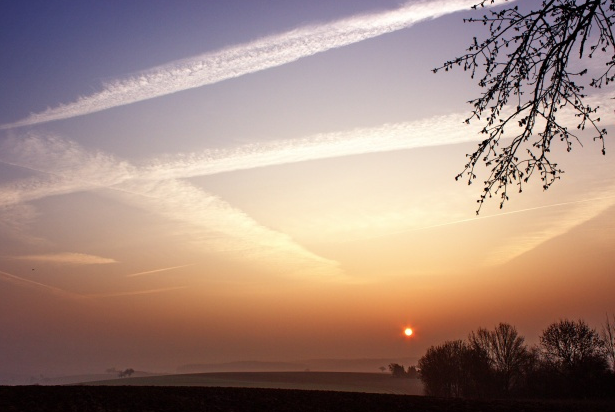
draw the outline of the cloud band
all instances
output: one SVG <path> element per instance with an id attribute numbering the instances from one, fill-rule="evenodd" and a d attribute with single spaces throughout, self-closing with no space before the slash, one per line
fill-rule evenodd
<path id="1" fill-rule="evenodd" d="M 410 3 L 394 10 L 356 16 L 320 25 L 313 25 L 266 37 L 247 43 L 189 58 L 153 68 L 131 77 L 110 82 L 104 85 L 101 91 L 78 99 L 74 102 L 57 106 L 10 124 L 1 125 L 0 130 L 26 126 L 75 117 L 211 84 L 290 63 L 309 56 L 410 27 L 418 22 L 467 9 L 474 4 L 477 0 L 435 0 L 437 1 Z"/>

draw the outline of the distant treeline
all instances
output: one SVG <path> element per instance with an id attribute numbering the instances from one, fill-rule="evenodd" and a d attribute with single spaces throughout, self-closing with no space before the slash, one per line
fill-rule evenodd
<path id="1" fill-rule="evenodd" d="M 582 320 L 577 321 L 561 320 L 548 326 L 539 337 L 539 345 L 530 347 L 525 344 L 525 338 L 519 335 L 515 327 L 502 322 L 492 330 L 482 328 L 471 332 L 466 340 L 447 341 L 440 345 L 430 347 L 417 363 L 418 375 L 423 382 L 426 395 L 443 397 L 494 398 L 615 398 L 615 315 L 610 321 L 609 316 L 600 333 L 590 327 Z M 390 369 L 393 374 L 400 374 L 399 369 Z"/>
<path id="2" fill-rule="evenodd" d="M 393 377 L 400 378 L 413 378 L 411 379 L 419 378 L 418 370 L 417 370 L 416 366 L 409 366 L 407 370 L 403 367 L 405 366 L 395 363 L 391 363 L 388 368 L 391 373 Z"/>

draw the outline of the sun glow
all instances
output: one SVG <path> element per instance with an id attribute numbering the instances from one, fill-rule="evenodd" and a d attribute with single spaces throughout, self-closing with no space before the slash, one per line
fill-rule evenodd
<path id="1" fill-rule="evenodd" d="M 405 328 L 404 333 L 405 336 L 409 337 L 413 334 L 413 330 L 412 329 L 408 327 L 409 328 Z"/>

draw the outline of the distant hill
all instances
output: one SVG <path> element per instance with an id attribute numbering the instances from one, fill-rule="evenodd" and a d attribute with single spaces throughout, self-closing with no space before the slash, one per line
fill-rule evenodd
<path id="1" fill-rule="evenodd" d="M 397 363 L 406 367 L 417 364 L 418 358 L 406 358 L 374 358 L 352 359 L 314 359 L 283 362 L 243 361 L 220 363 L 196 363 L 179 366 L 175 371 L 180 374 L 210 373 L 221 372 L 303 372 L 308 371 L 341 372 L 381 373 L 380 367 L 387 368 L 383 375 L 389 375 L 388 364 Z M 112 380 L 117 378 L 117 372 L 111 373 L 96 373 L 60 376 L 24 375 L 4 374 L 0 370 L 0 385 L 62 385 L 97 381 Z M 137 371 L 131 377 L 141 377 L 161 375 L 161 373 L 156 373 Z"/>
<path id="2" fill-rule="evenodd" d="M 222 363 L 199 363 L 183 365 L 177 368 L 177 373 L 199 373 L 222 372 L 275 372 L 312 371 L 349 372 L 365 372 L 369 373 L 378 372 L 380 367 L 387 368 L 390 363 L 397 363 L 406 366 L 416 365 L 417 358 L 384 358 L 374 359 L 366 358 L 364 359 L 318 359 L 304 360 L 292 362 L 275 362 L 245 361 Z"/>
<path id="3" fill-rule="evenodd" d="M 424 392 L 420 379 L 410 379 L 394 378 L 391 374 L 379 373 L 335 372 L 218 372 L 216 373 L 198 373 L 143 377 L 135 377 L 82 383 L 86 385 L 99 386 L 144 386 L 223 387 L 263 388 L 284 389 L 321 390 L 332 391 L 399 394 L 408 395 L 420 395 Z"/>
<path id="4" fill-rule="evenodd" d="M 388 364 L 395 363 L 404 365 L 406 368 L 417 363 L 418 358 L 378 358 L 374 359 L 370 358 L 358 359 L 314 359 L 305 361 L 305 363 L 309 365 L 309 370 L 345 372 L 365 372 L 369 373 L 374 372 L 378 372 L 380 367 L 386 367 L 388 372 Z"/>
<path id="5" fill-rule="evenodd" d="M 90 382 L 111 380 L 118 379 L 118 372 L 109 373 L 99 373 L 57 376 L 24 376 L 12 376 L 4 377 L 0 376 L 0 385 L 66 385 Z M 148 377 L 157 376 L 161 374 L 141 371 L 136 371 L 131 375 L 134 377 Z"/>
<path id="6" fill-rule="evenodd" d="M 303 371 L 310 368 L 307 364 L 300 363 L 278 362 L 241 361 L 236 362 L 203 364 L 190 364 L 181 366 L 176 369 L 180 373 L 197 373 L 220 372 L 272 372 Z"/>

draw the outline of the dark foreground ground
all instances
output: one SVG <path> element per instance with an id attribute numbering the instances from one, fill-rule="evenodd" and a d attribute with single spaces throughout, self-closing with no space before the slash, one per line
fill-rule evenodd
<path id="1" fill-rule="evenodd" d="M 25 411 L 30 412 L 48 411 L 69 412 L 107 412 L 139 412 L 143 411 L 160 412 L 227 411 L 239 412 L 250 411 L 326 412 L 331 411 L 350 411 L 354 412 L 371 411 L 393 412 L 402 411 L 465 412 L 512 411 L 536 412 L 540 411 L 585 412 L 615 412 L 615 402 L 568 401 L 564 402 L 524 401 L 495 401 L 442 399 L 419 396 L 322 391 L 242 388 L 199 387 L 90 386 L 27 386 L 7 387 L 0 387 L 0 411 L 5 412 Z"/>

